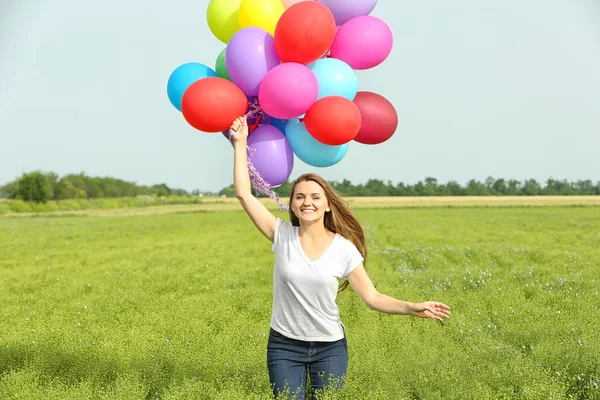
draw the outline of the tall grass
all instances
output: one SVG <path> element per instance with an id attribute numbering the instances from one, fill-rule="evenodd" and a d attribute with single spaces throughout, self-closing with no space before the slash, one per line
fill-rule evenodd
<path id="1" fill-rule="evenodd" d="M 158 196 L 141 195 L 134 197 L 112 198 L 84 199 L 71 199 L 56 201 L 51 201 L 44 203 L 27 202 L 20 200 L 14 200 L 0 203 L 0 214 L 15 213 L 44 213 L 58 211 L 72 211 L 102 209 L 111 209 L 134 208 L 163 205 L 186 204 L 209 204 L 223 202 L 220 199 L 195 196 Z"/>
<path id="2" fill-rule="evenodd" d="M 243 212 L 210 213 L 104 218 L 37 218 L 0 220 L 0 374 L 0 398 L 14 399 L 269 399 L 266 346 L 271 308 L 272 255 L 268 241 L 260 236 Z M 381 292 L 412 301 L 435 299 L 452 305 L 454 317 L 445 323 L 382 314 L 369 310 L 351 290 L 340 295 L 339 302 L 348 337 L 350 357 L 349 376 L 343 394 L 326 398 L 362 399 L 600 399 L 600 310 L 600 281 L 598 277 L 600 254 L 600 216 L 595 208 L 429 209 L 363 210 L 356 212 L 367 230 L 370 254 L 366 269 Z"/>

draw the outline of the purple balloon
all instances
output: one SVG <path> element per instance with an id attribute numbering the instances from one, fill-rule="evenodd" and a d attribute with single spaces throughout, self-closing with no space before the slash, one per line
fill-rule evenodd
<path id="1" fill-rule="evenodd" d="M 294 156 L 290 145 L 284 134 L 278 129 L 271 125 L 264 125 L 255 129 L 248 138 L 248 146 L 254 150 L 251 161 L 255 168 L 266 182 L 273 187 L 279 186 L 287 181 L 292 171 L 294 163 Z"/>
<path id="2" fill-rule="evenodd" d="M 269 71 L 281 62 L 276 51 L 273 36 L 265 30 L 257 27 L 247 27 L 237 32 L 231 39 L 227 46 L 225 58 L 227 71 L 232 81 L 248 96 L 257 96 L 261 82 Z"/>
<path id="3" fill-rule="evenodd" d="M 340 26 L 349 20 L 356 17 L 369 15 L 373 10 L 377 4 L 377 0 L 317 0 L 328 7 L 335 17 L 336 25 Z"/>

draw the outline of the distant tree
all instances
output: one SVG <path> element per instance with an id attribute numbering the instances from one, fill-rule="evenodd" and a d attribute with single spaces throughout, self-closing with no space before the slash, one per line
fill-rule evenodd
<path id="1" fill-rule="evenodd" d="M 171 189 L 169 189 L 167 185 L 163 183 L 164 184 L 161 184 L 153 185 L 152 188 L 157 196 L 167 196 L 171 195 Z"/>
<path id="2" fill-rule="evenodd" d="M 18 180 L 16 186 L 16 198 L 26 201 L 33 201 L 39 203 L 44 203 L 52 198 L 52 186 L 46 175 L 39 171 L 32 172 L 23 174 Z"/>
<path id="3" fill-rule="evenodd" d="M 522 195 L 521 188 L 521 182 L 516 180 L 510 180 L 508 181 L 506 194 L 512 196 Z"/>
<path id="4" fill-rule="evenodd" d="M 424 191 L 425 189 L 425 195 L 430 196 L 437 196 L 439 191 L 437 179 L 432 177 L 426 177 L 425 180 Z"/>
<path id="5" fill-rule="evenodd" d="M 577 192 L 577 194 L 582 195 L 592 195 L 596 194 L 596 195 L 600 194 L 600 182 L 598 182 L 598 188 L 595 188 L 591 180 L 579 180 L 574 182 L 572 186 L 573 190 Z"/>
<path id="6" fill-rule="evenodd" d="M 416 196 L 417 194 L 413 186 L 401 182 L 401 183 L 397 184 L 395 188 L 395 193 L 399 196 Z"/>
<path id="7" fill-rule="evenodd" d="M 370 179 L 365 186 L 365 190 L 368 196 L 389 196 L 390 194 L 388 186 L 381 180 L 374 179 Z"/>
<path id="8" fill-rule="evenodd" d="M 496 180 L 492 177 L 488 177 L 485 181 L 485 186 L 487 190 L 487 194 L 489 195 L 493 195 L 494 194 L 494 190 L 493 187 Z"/>
<path id="9" fill-rule="evenodd" d="M 466 195 L 467 191 L 466 189 L 462 187 L 455 181 L 449 181 L 446 185 L 446 191 L 445 195 L 454 196 L 462 196 Z"/>
<path id="10" fill-rule="evenodd" d="M 46 177 L 52 188 L 52 192 L 51 199 L 55 198 L 55 192 L 57 185 L 59 181 L 59 177 L 56 173 L 52 172 L 46 172 Z"/>
<path id="11" fill-rule="evenodd" d="M 345 179 L 341 182 L 331 182 L 332 186 L 339 192 L 343 195 L 346 196 L 353 196 L 356 190 L 354 186 L 349 180 Z"/>
<path id="12" fill-rule="evenodd" d="M 546 195 L 569 195 L 574 194 L 574 189 L 572 185 L 566 180 L 560 180 L 549 178 L 546 182 L 546 186 L 541 190 L 541 194 Z"/>
<path id="13" fill-rule="evenodd" d="M 475 180 L 470 180 L 467 184 L 467 195 L 470 196 L 480 196 L 489 195 L 489 192 L 487 186 Z"/>
<path id="14" fill-rule="evenodd" d="M 528 179 L 530 180 L 526 180 L 522 189 L 523 194 L 530 196 L 535 195 L 535 196 L 543 194 L 542 193 L 542 189 L 538 182 L 534 179 Z"/>
<path id="15" fill-rule="evenodd" d="M 234 197 L 236 197 L 234 184 L 233 186 L 233 184 L 229 186 L 225 188 L 224 188 L 219 192 L 219 196 Z"/>
<path id="16" fill-rule="evenodd" d="M 497 195 L 506 195 L 508 191 L 508 188 L 505 180 L 501 178 L 496 180 L 495 181 L 492 186 L 492 194 Z"/>
<path id="17" fill-rule="evenodd" d="M 414 192 L 415 192 L 417 196 L 427 196 L 426 191 L 426 189 L 424 184 L 422 181 L 418 181 L 417 184 L 414 185 Z"/>
<path id="18" fill-rule="evenodd" d="M 87 197 L 85 191 L 73 185 L 70 180 L 61 179 L 56 185 L 54 193 L 54 199 L 58 200 L 73 199 L 82 199 Z"/>
<path id="19" fill-rule="evenodd" d="M 292 188 L 292 183 L 289 181 L 287 181 L 278 187 L 273 189 L 274 192 L 280 197 L 284 198 L 288 198 L 291 194 Z"/>
<path id="20" fill-rule="evenodd" d="M 16 195 L 17 182 L 15 181 L 7 184 L 1 187 L 0 188 L 0 198 L 6 198 L 13 199 L 17 196 Z"/>

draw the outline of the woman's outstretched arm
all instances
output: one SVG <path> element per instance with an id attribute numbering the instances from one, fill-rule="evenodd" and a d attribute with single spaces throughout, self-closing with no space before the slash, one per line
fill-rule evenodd
<path id="1" fill-rule="evenodd" d="M 370 308 L 380 312 L 391 314 L 411 315 L 422 318 L 430 318 L 442 321 L 451 316 L 450 307 L 442 303 L 429 301 L 427 302 L 414 303 L 396 299 L 378 292 L 367 274 L 362 263 L 353 270 L 348 277 L 348 281 L 352 288 L 367 305 Z"/>
<path id="2" fill-rule="evenodd" d="M 277 219 L 252 193 L 251 185 L 248 168 L 247 150 L 248 127 L 245 117 L 240 117 L 235 120 L 231 127 L 231 132 L 234 149 L 234 184 L 237 197 L 244 209 L 260 232 L 273 243 Z"/>

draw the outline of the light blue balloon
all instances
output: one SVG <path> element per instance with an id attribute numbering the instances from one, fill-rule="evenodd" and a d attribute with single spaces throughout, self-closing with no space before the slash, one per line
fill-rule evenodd
<path id="1" fill-rule="evenodd" d="M 307 65 L 313 72 L 317 78 L 319 87 L 318 99 L 328 96 L 339 96 L 344 97 L 352 101 L 355 97 L 358 91 L 358 78 L 354 70 L 346 63 L 340 60 L 332 58 L 322 58 L 311 64 Z"/>
<path id="2" fill-rule="evenodd" d="M 283 133 L 285 134 L 286 124 L 287 124 L 287 120 L 278 119 L 270 116 L 266 116 L 266 118 L 269 124 L 274 126 L 278 129 Z"/>
<path id="3" fill-rule="evenodd" d="M 186 89 L 195 82 L 201 79 L 209 77 L 218 77 L 217 73 L 212 68 L 200 63 L 190 62 L 179 66 L 172 72 L 168 80 L 167 87 L 167 91 L 168 97 L 171 103 L 177 110 L 181 111 L 181 100 Z"/>
<path id="4" fill-rule="evenodd" d="M 330 146 L 322 143 L 313 138 L 307 130 L 304 124 L 297 119 L 290 119 L 286 125 L 286 136 L 294 153 L 300 160 L 309 165 L 316 167 L 329 167 L 341 161 L 346 154 L 348 149 L 349 144 L 345 144 L 338 146 Z"/>

